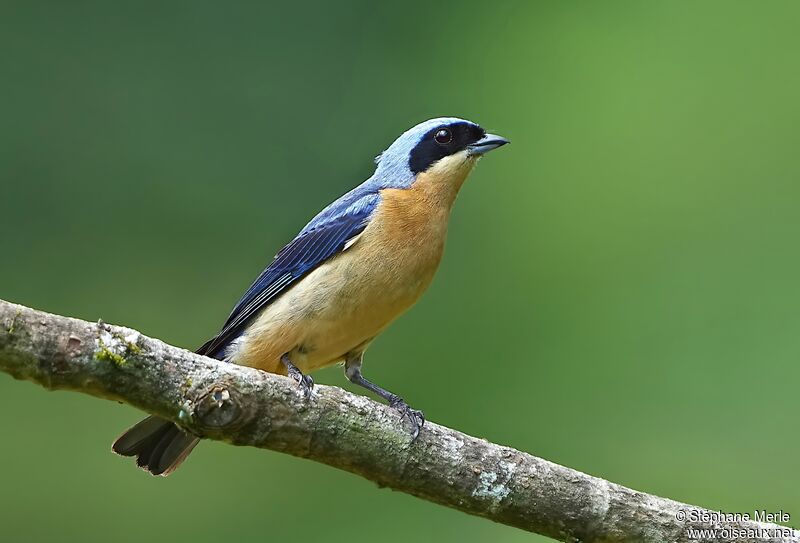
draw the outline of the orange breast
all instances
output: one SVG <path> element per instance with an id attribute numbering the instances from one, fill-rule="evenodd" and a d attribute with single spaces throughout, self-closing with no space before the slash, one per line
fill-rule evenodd
<path id="1" fill-rule="evenodd" d="M 381 201 L 365 230 L 351 246 L 314 270 L 264 310 L 246 332 L 233 359 L 238 363 L 276 372 L 284 372 L 278 358 L 288 352 L 293 361 L 302 371 L 307 372 L 341 361 L 348 352 L 367 344 L 397 317 L 414 304 L 430 284 L 442 258 L 450 209 L 462 178 L 454 187 L 452 177 L 447 179 L 423 173 L 410 189 L 386 189 L 381 192 Z"/>

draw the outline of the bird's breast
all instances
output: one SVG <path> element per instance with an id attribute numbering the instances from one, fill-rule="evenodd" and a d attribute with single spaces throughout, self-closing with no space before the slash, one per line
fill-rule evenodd
<path id="1" fill-rule="evenodd" d="M 352 248 L 354 266 L 364 268 L 364 283 L 374 283 L 380 289 L 383 297 L 414 302 L 430 283 L 440 263 L 446 238 L 448 211 L 439 209 L 413 189 L 388 189 L 381 192 L 382 200 L 365 231 Z"/>
<path id="2" fill-rule="evenodd" d="M 449 206 L 444 208 L 424 191 L 412 189 L 386 189 L 381 192 L 381 200 L 364 231 L 347 249 L 316 268 L 264 310 L 244 335 L 235 361 L 270 371 L 283 372 L 278 360 L 283 353 L 292 353 L 293 361 L 302 371 L 307 372 L 340 361 L 349 353 L 367 344 L 391 322 L 414 304 L 428 287 L 440 263 L 446 238 Z"/>

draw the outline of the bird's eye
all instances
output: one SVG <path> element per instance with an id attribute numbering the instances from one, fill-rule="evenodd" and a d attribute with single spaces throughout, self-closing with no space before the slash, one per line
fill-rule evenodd
<path id="1" fill-rule="evenodd" d="M 451 132 L 447 129 L 441 129 L 437 131 L 434 137 L 435 140 L 438 144 L 445 145 L 452 141 L 452 136 Z"/>

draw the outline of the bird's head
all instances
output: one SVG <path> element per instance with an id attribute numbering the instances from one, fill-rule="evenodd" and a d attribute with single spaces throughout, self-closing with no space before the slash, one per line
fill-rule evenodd
<path id="1" fill-rule="evenodd" d="M 421 123 L 406 131 L 375 159 L 377 166 L 375 177 L 381 180 L 389 186 L 408 187 L 420 176 L 435 178 L 441 182 L 461 184 L 479 158 L 488 152 L 508 143 L 507 139 L 497 135 L 489 134 L 480 126 L 470 121 L 449 117 L 430 119 Z"/>

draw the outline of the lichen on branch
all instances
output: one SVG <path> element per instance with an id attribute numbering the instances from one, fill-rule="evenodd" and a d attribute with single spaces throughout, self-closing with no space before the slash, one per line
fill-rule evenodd
<path id="1" fill-rule="evenodd" d="M 0 370 L 52 389 L 66 389 L 124 402 L 172 421 L 202 437 L 264 448 L 310 459 L 365 477 L 383 487 L 388 487 L 474 515 L 565 541 L 593 541 L 668 542 L 717 541 L 694 537 L 689 530 L 728 530 L 727 542 L 800 542 L 800 532 L 772 524 L 744 520 L 731 522 L 701 513 L 681 520 L 681 511 L 711 512 L 701 508 L 646 494 L 563 466 L 429 422 L 414 442 L 396 412 L 363 396 L 356 396 L 336 387 L 318 385 L 314 397 L 307 401 L 291 379 L 210 359 L 147 337 L 132 329 L 49 314 L 0 300 Z"/>

